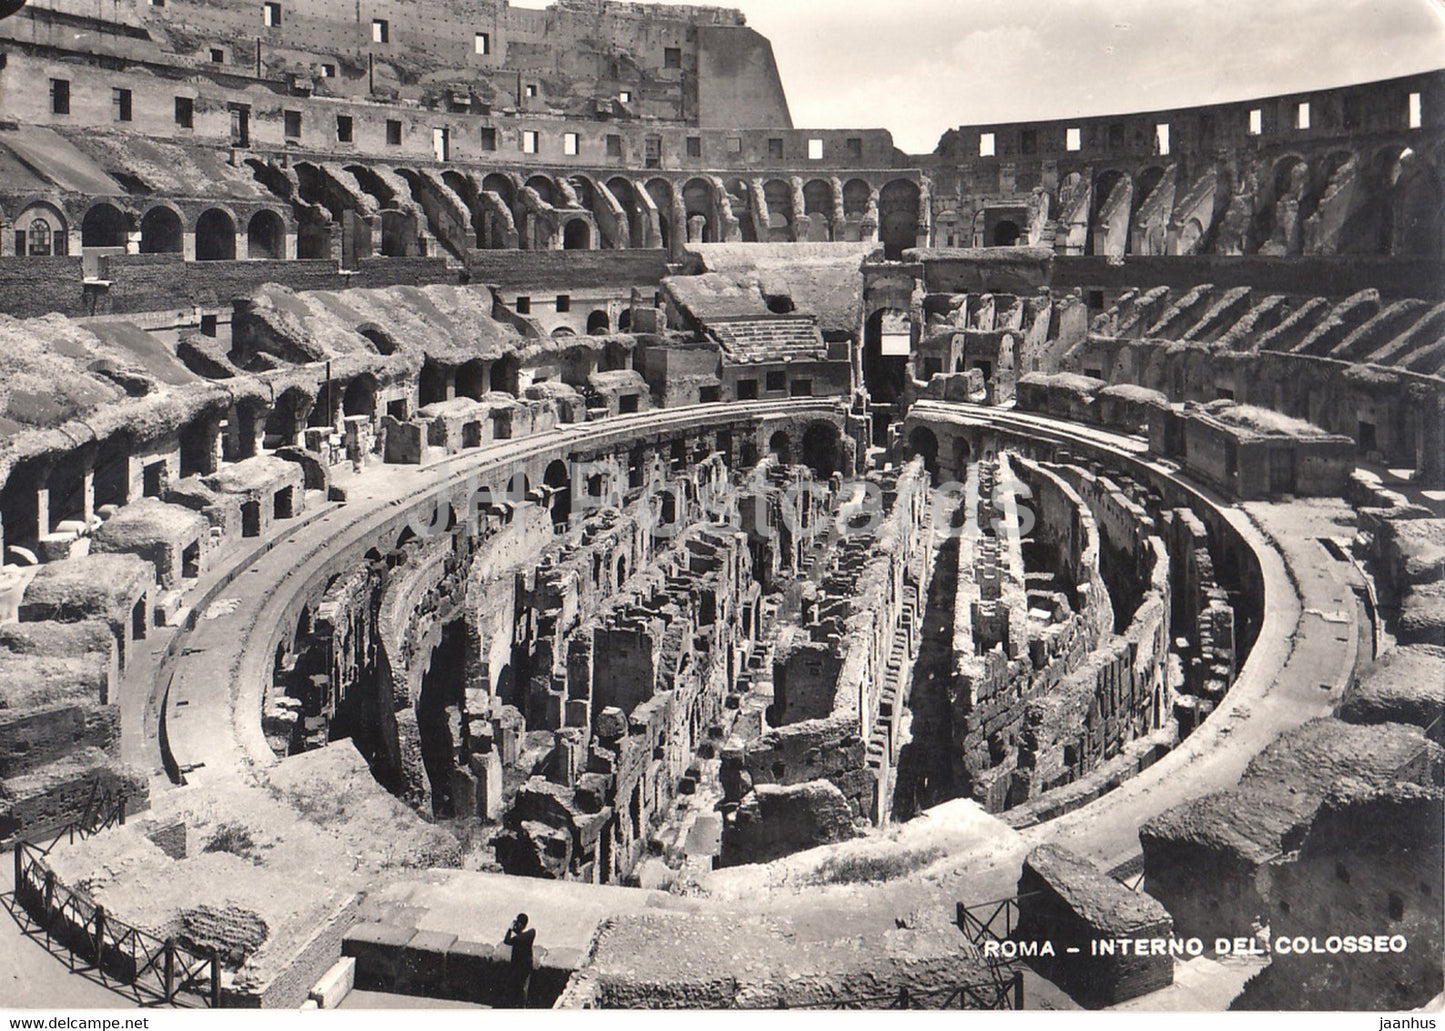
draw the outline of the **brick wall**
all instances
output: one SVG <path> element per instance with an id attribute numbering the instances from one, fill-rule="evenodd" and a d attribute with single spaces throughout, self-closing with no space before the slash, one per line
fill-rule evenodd
<path id="1" fill-rule="evenodd" d="M 472 281 L 505 288 L 517 288 L 531 291 L 547 285 L 564 285 L 577 289 L 591 287 L 625 287 L 642 284 L 656 285 L 668 274 L 667 253 L 661 250 L 635 249 L 631 250 L 547 251 L 472 251 L 467 258 Z"/>
<path id="2" fill-rule="evenodd" d="M 70 315 L 84 315 L 81 261 L 80 257 L 24 257 L 0 256 L 0 280 L 4 285 L 4 299 L 0 307 L 5 313 L 21 317 L 32 317 L 54 312 Z"/>

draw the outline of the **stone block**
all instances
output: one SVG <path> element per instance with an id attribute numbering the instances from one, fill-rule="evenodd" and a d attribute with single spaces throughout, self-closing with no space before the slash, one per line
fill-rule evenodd
<path id="1" fill-rule="evenodd" d="M 311 990 L 309 994 L 310 999 L 323 1009 L 332 1009 L 337 1007 L 354 986 L 357 962 L 354 957 L 344 957 L 331 966 Z"/>
<path id="2" fill-rule="evenodd" d="M 448 950 L 458 940 L 456 935 L 443 932 L 422 930 L 416 933 L 405 946 L 402 953 L 402 963 L 398 981 L 398 989 L 406 994 L 434 995 L 444 983 Z"/>
<path id="3" fill-rule="evenodd" d="M 343 955 L 356 959 L 355 986 L 365 990 L 396 991 L 402 966 L 404 946 L 417 934 L 416 928 L 382 923 L 365 923 L 352 928 L 343 939 Z"/>

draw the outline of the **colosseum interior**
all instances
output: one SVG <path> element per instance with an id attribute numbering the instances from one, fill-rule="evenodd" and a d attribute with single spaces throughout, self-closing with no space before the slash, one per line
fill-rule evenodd
<path id="1" fill-rule="evenodd" d="M 1442 710 L 1445 688 L 1445 70 L 1180 110 L 949 128 L 932 154 L 905 154 L 886 129 L 794 129 L 770 42 L 730 9 L 573 0 L 531 10 L 499 0 L 282 0 L 6 0 L 0 51 L 0 837 L 14 856 L 3 945 L 55 1002 L 328 1009 L 394 1001 L 545 1007 L 1406 1010 L 1442 993 Z M 522 910 L 537 933 L 532 975 L 519 982 L 509 927 Z"/>

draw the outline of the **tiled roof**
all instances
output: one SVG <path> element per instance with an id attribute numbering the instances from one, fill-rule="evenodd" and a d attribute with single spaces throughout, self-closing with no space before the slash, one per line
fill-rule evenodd
<path id="1" fill-rule="evenodd" d="M 725 358 L 736 363 L 756 363 L 798 359 L 826 359 L 827 348 L 814 322 L 810 319 L 784 318 L 765 319 L 744 319 L 710 323 L 707 329 L 723 348 Z"/>

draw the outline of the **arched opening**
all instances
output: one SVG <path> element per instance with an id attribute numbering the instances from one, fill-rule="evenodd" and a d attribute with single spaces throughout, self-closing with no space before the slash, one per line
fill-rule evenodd
<path id="1" fill-rule="evenodd" d="M 496 194 L 503 203 L 509 208 L 515 208 L 515 186 L 511 178 L 501 173 L 490 173 L 482 179 L 482 191 Z"/>
<path id="2" fill-rule="evenodd" d="M 554 529 L 560 531 L 568 524 L 571 514 L 571 488 L 570 477 L 566 464 L 559 460 L 555 460 L 548 465 L 544 474 L 544 485 L 548 490 L 550 498 L 550 511 Z"/>
<path id="3" fill-rule="evenodd" d="M 1016 245 L 1021 233 L 1019 225 L 1013 220 L 1003 219 L 994 224 L 990 245 L 999 247 Z"/>
<path id="4" fill-rule="evenodd" d="M 460 366 L 456 373 L 455 388 L 457 396 L 479 400 L 486 391 L 487 383 L 485 365 L 481 360 L 473 359 Z"/>
<path id="5" fill-rule="evenodd" d="M 766 240 L 774 242 L 787 242 L 792 240 L 792 225 L 794 217 L 792 187 L 788 182 L 777 179 L 766 181 L 763 192 L 768 214 L 768 222 Z"/>
<path id="6" fill-rule="evenodd" d="M 833 423 L 819 421 L 809 425 L 805 431 L 802 440 L 802 461 L 816 472 L 821 478 L 826 478 L 841 470 L 839 448 L 840 432 Z"/>
<path id="7" fill-rule="evenodd" d="M 776 457 L 779 464 L 786 465 L 791 463 L 791 443 L 785 431 L 777 431 L 770 436 L 769 443 L 769 452 Z"/>
<path id="8" fill-rule="evenodd" d="M 36 257 L 62 256 L 68 254 L 67 222 L 57 209 L 47 204 L 33 204 L 22 211 L 15 221 L 15 243 L 17 255 Z"/>
<path id="9" fill-rule="evenodd" d="M 426 359 L 419 374 L 418 389 L 418 407 L 424 407 L 446 400 L 446 378 L 444 370 L 432 360 Z"/>
<path id="10" fill-rule="evenodd" d="M 879 203 L 879 236 L 884 246 L 885 258 L 889 260 L 901 260 L 903 251 L 917 245 L 920 216 L 920 190 L 917 184 L 907 180 L 894 180 L 885 185 L 880 192 Z"/>
<path id="11" fill-rule="evenodd" d="M 592 233 L 590 224 L 582 219 L 571 219 L 564 225 L 563 234 L 563 250 L 587 250 L 592 248 Z"/>
<path id="12" fill-rule="evenodd" d="M 880 440 L 886 437 L 887 427 L 892 418 L 893 408 L 902 396 L 905 383 L 907 361 L 911 350 L 911 325 L 906 311 L 892 309 L 881 309 L 869 316 L 865 323 L 863 359 L 863 375 L 873 412 L 875 435 Z"/>
<path id="13" fill-rule="evenodd" d="M 833 216 L 833 192 L 831 184 L 821 179 L 813 179 L 803 186 L 804 214 L 808 221 L 807 239 L 816 242 L 826 242 L 832 239 L 831 224 Z"/>
<path id="14" fill-rule="evenodd" d="M 520 369 L 520 361 L 515 355 L 507 354 L 494 361 L 489 371 L 489 386 L 490 390 L 508 394 L 515 396 L 518 392 Z"/>
<path id="15" fill-rule="evenodd" d="M 557 207 L 557 189 L 555 183 L 547 176 L 538 174 L 525 181 L 525 187 L 534 190 L 543 203 L 553 207 Z"/>
<path id="16" fill-rule="evenodd" d="M 114 205 L 107 203 L 99 203 L 92 206 L 84 215 L 81 226 L 82 246 L 87 249 L 96 248 L 124 249 L 126 245 L 130 222 L 129 218 Z"/>
<path id="17" fill-rule="evenodd" d="M 860 218 L 866 214 L 872 194 L 872 189 L 868 182 L 860 179 L 852 179 L 845 184 L 843 190 L 843 203 L 845 215 L 850 218 Z"/>
<path id="18" fill-rule="evenodd" d="M 247 257 L 252 260 L 261 259 L 279 260 L 285 258 L 285 225 L 280 215 L 270 210 L 261 210 L 252 215 L 247 228 Z"/>
<path id="19" fill-rule="evenodd" d="M 625 214 L 627 221 L 630 247 L 641 248 L 647 246 L 647 222 L 644 210 L 638 198 L 636 189 L 631 181 L 624 177 L 619 176 L 608 180 L 606 186 Z"/>
<path id="20" fill-rule="evenodd" d="M 355 377 L 347 386 L 343 395 L 342 405 L 343 413 L 348 416 L 374 416 L 376 408 L 377 384 L 369 375 Z"/>
<path id="21" fill-rule="evenodd" d="M 908 446 L 912 455 L 921 457 L 930 476 L 936 477 L 938 470 L 938 455 L 939 445 L 935 434 L 927 428 L 922 426 L 913 428 L 908 437 Z"/>
<path id="22" fill-rule="evenodd" d="M 1122 256 L 1126 250 L 1133 195 L 1133 182 L 1128 174 L 1116 169 L 1103 171 L 1096 179 L 1091 198 L 1089 253 L 1097 255 Z"/>
<path id="23" fill-rule="evenodd" d="M 713 212 L 712 188 L 709 182 L 700 178 L 693 178 L 685 183 L 682 194 L 684 207 L 688 222 L 688 241 L 698 243 L 714 242 L 718 238 L 716 222 Z"/>
<path id="24" fill-rule="evenodd" d="M 603 310 L 594 310 L 587 317 L 586 330 L 589 335 L 607 335 L 610 331 L 610 320 L 607 312 Z"/>
<path id="25" fill-rule="evenodd" d="M 420 251 L 415 216 L 396 210 L 382 210 L 380 214 L 381 240 L 380 252 L 383 257 L 405 257 L 418 255 Z"/>
<path id="26" fill-rule="evenodd" d="M 195 230 L 195 256 L 197 261 L 222 260 L 234 260 L 236 256 L 236 226 L 230 214 L 220 209 L 212 208 L 202 213 L 197 220 Z"/>
<path id="27" fill-rule="evenodd" d="M 732 213 L 738 224 L 738 231 L 742 242 L 758 242 L 758 231 L 753 217 L 751 196 L 748 184 L 740 179 L 732 179 L 725 184 Z"/>
<path id="28" fill-rule="evenodd" d="M 180 216 L 169 207 L 157 206 L 146 211 L 141 219 L 140 228 L 140 254 L 183 253 L 183 230 Z"/>

